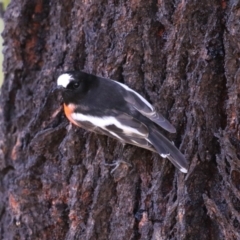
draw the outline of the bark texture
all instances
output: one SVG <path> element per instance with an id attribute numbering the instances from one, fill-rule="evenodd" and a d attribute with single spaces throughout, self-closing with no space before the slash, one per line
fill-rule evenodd
<path id="1" fill-rule="evenodd" d="M 5 16 L 5 30 L 3 34 L 5 42 L 4 60 L 5 80 L 1 90 L 0 125 L 0 238 L 5 240 L 16 239 L 110 239 L 114 240 L 139 239 L 187 239 L 232 239 L 240 239 L 240 158 L 239 123 L 240 69 L 239 65 L 240 47 L 240 4 L 235 1 L 215 0 L 211 1 L 125 0 L 62 1 L 58 0 L 12 0 Z M 61 109 L 61 98 L 53 90 L 58 74 L 64 70 L 80 70 L 121 81 L 145 96 L 178 129 L 176 134 L 168 135 L 182 151 L 190 162 L 189 174 L 185 175 L 176 170 L 171 163 L 148 151 L 129 145 L 124 152 L 124 158 L 133 166 L 121 165 L 112 176 L 104 163 L 110 163 L 118 158 L 120 145 L 117 141 L 70 126 Z"/>

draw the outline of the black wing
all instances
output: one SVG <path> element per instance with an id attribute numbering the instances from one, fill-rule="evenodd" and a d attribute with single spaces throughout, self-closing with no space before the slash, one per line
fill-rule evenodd
<path id="1" fill-rule="evenodd" d="M 122 91 L 125 101 L 132 105 L 135 109 L 143 115 L 151 120 L 157 124 L 161 127 L 168 131 L 175 134 L 176 130 L 172 124 L 159 113 L 157 113 L 154 107 L 145 99 L 139 94 L 127 86 L 118 82 L 115 81 L 115 83 L 116 83 L 122 87 Z"/>
<path id="2" fill-rule="evenodd" d="M 153 151 L 156 151 L 148 140 L 149 131 L 147 126 L 143 123 L 139 121 L 131 116 L 125 113 L 120 112 L 116 110 L 108 110 L 101 113 L 101 116 L 97 115 L 93 116 L 86 113 L 85 114 L 76 112 L 72 114 L 72 119 L 76 122 L 78 126 L 90 131 L 100 134 L 106 135 L 116 139 L 124 143 L 128 143 L 134 145 Z"/>

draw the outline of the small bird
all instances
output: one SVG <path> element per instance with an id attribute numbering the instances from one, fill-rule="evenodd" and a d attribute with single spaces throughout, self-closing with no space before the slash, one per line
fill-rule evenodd
<path id="1" fill-rule="evenodd" d="M 160 132 L 160 127 L 171 133 L 176 133 L 175 129 L 161 114 L 156 112 L 155 108 L 145 99 L 135 91 L 126 85 L 116 81 L 96 76 L 80 71 L 68 71 L 60 75 L 57 80 L 58 88 L 62 89 L 62 94 L 64 105 L 64 112 L 69 121 L 78 126 L 87 130 L 114 138 L 124 143 L 130 144 L 156 152 L 163 158 L 168 158 L 182 173 L 187 173 L 188 163 L 182 153 L 166 138 Z"/>

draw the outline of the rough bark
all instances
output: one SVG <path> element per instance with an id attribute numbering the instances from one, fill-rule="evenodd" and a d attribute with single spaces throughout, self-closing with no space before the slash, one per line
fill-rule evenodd
<path id="1" fill-rule="evenodd" d="M 104 0 L 82 1 L 12 0 L 5 16 L 6 27 L 3 34 L 5 42 L 4 60 L 5 80 L 1 91 L 0 168 L 0 235 L 2 239 L 152 239 L 240 239 L 240 184 L 239 99 L 240 70 L 239 65 L 240 44 L 240 4 L 234 1 L 171 1 L 167 0 L 157 1 L 140 0 L 134 1 Z M 121 81 L 139 92 L 170 120 L 177 129 L 177 134 L 168 135 L 182 151 L 190 162 L 189 174 L 185 175 L 176 170 L 171 163 L 148 151 L 129 145 L 124 152 L 124 158 L 132 164 L 132 169 L 122 164 L 112 176 L 104 163 L 110 163 L 118 158 L 119 142 L 104 136 L 93 134 L 69 125 L 61 109 L 61 98 L 53 90 L 59 72 L 69 69 L 82 70 Z"/>

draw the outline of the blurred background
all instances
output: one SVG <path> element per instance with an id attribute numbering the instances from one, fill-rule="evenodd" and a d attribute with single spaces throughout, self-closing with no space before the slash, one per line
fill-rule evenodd
<path id="1" fill-rule="evenodd" d="M 4 13 L 7 7 L 10 2 L 10 0 L 0 0 L 0 32 L 1 34 L 4 28 L 4 23 L 3 21 Z M 3 46 L 3 42 L 2 35 L 0 35 L 0 87 L 1 87 L 3 80 L 3 75 L 4 77 L 3 72 L 2 66 L 3 60 L 3 52 L 2 54 Z"/>

